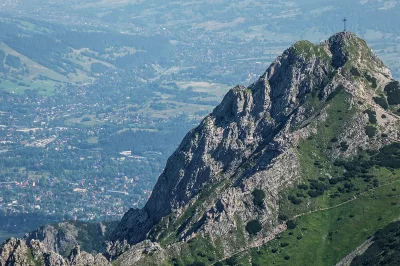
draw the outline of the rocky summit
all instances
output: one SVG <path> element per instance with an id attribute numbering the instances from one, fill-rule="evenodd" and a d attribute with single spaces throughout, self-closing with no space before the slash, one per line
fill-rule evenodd
<path id="1" fill-rule="evenodd" d="M 145 207 L 128 211 L 118 224 L 65 223 L 43 227 L 21 239 L 9 239 L 0 247 L 0 265 L 273 265 L 332 265 L 349 263 L 364 250 L 359 247 L 380 228 L 398 219 L 397 188 L 400 177 L 400 149 L 399 140 L 400 84 L 392 78 L 390 71 L 361 38 L 349 32 L 340 32 L 317 46 L 307 41 L 299 41 L 278 57 L 258 80 L 248 87 L 237 86 L 230 90 L 219 105 L 194 129 L 189 132 L 169 159 L 163 172 L 160 176 Z"/>

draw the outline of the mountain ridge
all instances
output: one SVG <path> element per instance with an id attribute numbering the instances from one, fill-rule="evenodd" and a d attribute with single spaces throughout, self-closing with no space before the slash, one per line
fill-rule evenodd
<path id="1" fill-rule="evenodd" d="M 320 64 L 320 60 L 316 58 L 315 63 L 311 66 L 317 79 L 309 81 L 304 79 L 295 80 L 296 84 L 285 84 L 282 80 L 293 82 L 293 79 L 282 78 L 281 75 L 285 75 L 284 71 L 278 71 L 282 68 L 286 69 L 291 67 L 290 63 L 297 55 L 297 50 L 300 50 L 300 59 L 304 54 L 301 50 L 297 48 L 298 42 L 282 54 L 269 68 L 261 78 L 252 85 L 249 86 L 249 90 L 242 86 L 237 86 L 229 91 L 219 106 L 216 107 L 212 114 L 203 121 L 200 126 L 206 130 L 210 119 L 221 117 L 227 120 L 226 124 L 231 123 L 230 117 L 234 117 L 234 121 L 238 121 L 237 124 L 241 124 L 242 128 L 256 120 L 255 117 L 265 113 L 268 119 L 260 126 L 267 136 L 269 134 L 274 135 L 273 127 L 278 123 L 282 121 L 284 116 L 293 112 L 299 95 L 306 94 L 307 90 L 313 87 L 314 83 L 322 83 L 324 78 L 328 76 L 328 71 L 325 64 Z M 344 32 L 333 36 L 329 40 L 327 44 L 338 53 L 334 58 L 346 58 L 345 49 L 336 49 L 336 45 L 343 46 L 349 42 L 342 41 L 355 39 L 361 41 L 354 35 L 348 32 Z M 148 206 L 152 204 L 154 197 L 162 198 L 163 193 L 153 193 L 144 209 L 148 212 L 156 212 L 156 210 L 149 210 Z M 160 180 L 163 180 L 164 172 L 153 191 L 157 191 L 161 185 Z M 168 165 L 172 164 L 171 160 L 174 156 L 178 156 L 176 151 L 171 157 L 167 163 L 166 171 L 168 171 Z M 187 144 L 190 137 L 190 132 L 185 138 L 182 143 Z M 331 92 L 322 90 L 322 97 Z M 193 191 L 190 189 L 178 189 L 178 191 Z M 271 90 L 271 83 L 273 88 L 278 84 L 278 89 Z M 254 99 L 257 97 L 262 104 L 258 104 Z M 376 64 L 383 65 L 379 58 Z M 276 120 L 270 124 L 269 118 Z M 176 150 L 179 151 L 183 149 L 182 145 Z M 234 139 L 238 139 L 240 134 L 237 134 Z M 274 149 L 279 150 L 279 143 Z M 332 59 L 332 63 L 338 61 L 337 59 Z M 340 64 L 344 66 L 346 62 L 342 61 Z M 293 76 L 299 73 L 289 73 Z M 300 62 L 300 64 L 307 63 L 307 61 Z M 241 132 L 242 135 L 250 132 Z M 247 139 L 245 135 L 240 137 Z M 155 202 L 163 202 L 156 199 Z M 212 122 L 213 126 L 218 123 Z M 307 67 L 302 64 L 302 68 Z M 250 113 L 254 117 L 249 117 Z M 243 158 L 248 158 L 245 154 Z M 173 192 L 169 190 L 169 195 Z M 375 60 L 377 57 L 371 57 Z M 250 105 L 254 103 L 254 107 Z M 254 125 L 258 124 L 255 121 Z"/>
<path id="2" fill-rule="evenodd" d="M 390 72 L 361 39 L 349 32 L 340 32 L 318 46 L 301 40 L 278 57 L 258 80 L 248 87 L 237 86 L 230 90 L 213 112 L 202 121 L 198 127 L 190 131 L 168 161 L 164 171 L 160 176 L 151 196 L 143 209 L 132 209 L 127 212 L 111 234 L 104 254 L 121 265 L 150 265 L 156 262 L 168 265 L 178 258 L 204 262 L 204 246 L 209 248 L 209 264 L 228 258 L 252 247 L 260 247 L 294 226 L 292 221 L 305 211 L 318 206 L 316 199 L 330 189 L 327 185 L 341 173 L 335 164 L 337 159 L 348 160 L 366 150 L 378 150 L 398 139 L 399 118 L 394 112 L 398 104 L 384 108 L 376 102 L 378 97 L 383 101 L 389 102 L 384 88 L 393 82 Z M 308 195 L 298 192 L 293 196 L 291 191 L 303 182 L 310 182 Z M 79 256 L 89 256 L 78 249 L 71 256 L 70 261 L 79 261 Z M 10 258 L 3 245 L 0 254 Z M 194 255 L 189 251 L 194 248 L 202 249 Z M 316 181 L 311 181 L 311 176 L 323 175 Z M 331 205 L 336 199 L 325 199 Z"/>

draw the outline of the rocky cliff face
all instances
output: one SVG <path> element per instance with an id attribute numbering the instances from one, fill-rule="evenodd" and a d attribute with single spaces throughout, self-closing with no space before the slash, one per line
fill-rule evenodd
<path id="1" fill-rule="evenodd" d="M 4 243 L 3 244 L 0 249 L 1 253 L 0 260 L 0 265 L 16 265 L 20 266 L 33 265 L 44 265 L 65 266 L 76 265 L 99 266 L 107 266 L 111 265 L 105 257 L 100 254 L 94 255 L 85 252 L 81 252 L 79 246 L 74 247 L 71 251 L 69 258 L 64 258 L 59 254 L 46 248 L 45 245 L 38 240 L 32 240 L 27 244 L 24 240 L 11 238 Z"/>
<path id="2" fill-rule="evenodd" d="M 73 222 L 64 222 L 54 225 L 46 225 L 26 235 L 24 239 L 11 239 L 5 242 L 0 248 L 0 265 L 61 265 L 110 265 L 108 260 L 100 252 L 106 252 L 106 246 L 105 240 L 108 239 L 109 233 L 114 230 L 116 223 L 95 223 Z M 90 253 L 83 251 L 81 253 L 81 248 L 87 251 L 91 251 Z"/>
<path id="3" fill-rule="evenodd" d="M 347 31 L 335 35 L 318 46 L 305 41 L 298 42 L 283 53 L 256 82 L 248 87 L 238 86 L 229 91 L 219 106 L 194 129 L 188 133 L 178 148 L 169 159 L 165 168 L 153 190 L 151 197 L 143 209 L 130 209 L 110 236 L 104 256 L 110 259 L 119 257 L 117 261 L 120 265 L 172 263 L 172 257 L 186 256 L 188 247 L 196 244 L 208 247 L 218 259 L 225 258 L 242 250 L 246 247 L 259 247 L 286 229 L 286 223 L 277 218 L 285 207 L 285 192 L 305 179 L 305 161 L 299 148 L 305 140 L 317 136 L 322 136 L 320 151 L 329 163 L 339 158 L 346 159 L 355 155 L 362 149 L 379 148 L 398 139 L 399 117 L 391 111 L 399 106 L 394 105 L 389 108 L 381 105 L 387 102 L 389 96 L 383 89 L 393 82 L 390 72 L 361 39 Z M 105 262 L 103 257 L 89 255 L 81 252 L 75 252 L 66 263 L 74 261 L 80 265 L 88 265 L 97 259 Z M 0 249 L 2 257 L 7 261 L 18 259 L 18 243 L 13 240 Z M 46 248 L 39 252 L 43 257 L 54 256 L 58 246 L 44 237 L 39 244 Z M 341 122 L 328 125 L 335 114 L 339 102 L 348 109 L 339 111 L 347 114 Z M 328 136 L 342 145 L 326 146 Z M 34 237 L 30 237 L 31 243 L 24 244 L 23 250 L 33 249 Z M 370 125 L 372 113 L 377 121 Z M 248 228 L 252 221 L 255 228 Z M 248 233 L 255 229 L 257 234 Z"/>
<path id="4" fill-rule="evenodd" d="M 346 139 L 346 150 L 336 147 L 323 151 L 332 161 L 340 157 L 349 158 L 357 153 L 359 149 L 378 148 L 392 141 L 390 139 L 370 138 L 364 130 L 369 121 L 365 111 L 369 106 L 372 111 L 389 118 L 385 122 L 379 119 L 377 128 L 397 139 L 398 117 L 380 106 L 374 100 L 392 80 L 390 72 L 360 38 L 346 31 L 335 35 L 318 46 L 302 40 L 284 52 L 255 83 L 248 87 L 238 86 L 232 89 L 217 108 L 195 129 L 189 132 L 177 150 L 168 161 L 165 171 L 160 177 L 146 206 L 141 210 L 132 210 L 125 215 L 113 237 L 114 241 L 128 240 L 131 245 L 147 238 L 167 243 L 167 250 L 180 249 L 178 243 L 196 238 L 199 234 L 223 249 L 223 255 L 233 254 L 244 245 L 258 245 L 285 228 L 278 219 L 282 191 L 295 185 L 303 178 L 303 168 L 297 147 L 302 140 L 319 133 L 319 125 L 328 121 L 330 101 L 342 90 L 346 93 L 345 99 L 352 111 L 346 122 L 346 128 L 337 129 L 336 136 L 341 143 Z M 255 218 L 259 221 L 263 230 L 254 237 L 244 232 L 244 225 Z M 265 191 L 265 198 L 260 206 L 254 203 L 254 190 Z"/>
<path id="5" fill-rule="evenodd" d="M 220 105 L 196 128 L 188 133 L 175 153 L 169 158 L 166 168 L 160 177 L 146 206 L 140 210 L 131 210 L 124 217 L 114 235 L 113 240 L 128 240 L 129 243 L 134 244 L 145 239 L 153 226 L 159 223 L 163 217 L 170 214 L 179 217 L 204 188 L 228 180 L 236 185 L 227 187 L 214 201 L 206 217 L 233 214 L 226 220 L 231 220 L 234 227 L 234 215 L 247 219 L 254 216 L 254 211 L 243 205 L 250 192 L 257 187 L 267 190 L 270 197 L 266 200 L 272 203 L 271 208 L 263 210 L 269 229 L 277 220 L 270 215 L 277 208 L 276 203 L 279 190 L 283 185 L 288 186 L 299 178 L 301 169 L 297 155 L 293 149 L 299 140 L 306 137 L 315 130 L 311 127 L 298 128 L 309 119 L 313 119 L 317 107 L 306 103 L 309 98 L 316 96 L 321 104 L 340 84 L 355 97 L 365 98 L 372 97 L 376 93 L 368 85 L 356 81 L 349 70 L 354 69 L 360 72 L 366 71 L 381 84 L 389 83 L 391 78 L 390 72 L 366 45 L 364 41 L 349 32 L 334 35 L 322 45 L 314 45 L 305 41 L 298 42 L 283 53 L 254 84 L 248 87 L 238 86 L 229 91 Z M 222 223 L 204 226 L 210 228 L 210 232 Z"/>

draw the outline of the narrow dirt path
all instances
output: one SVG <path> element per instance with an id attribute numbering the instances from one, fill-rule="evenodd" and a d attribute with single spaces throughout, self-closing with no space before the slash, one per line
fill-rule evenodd
<path id="1" fill-rule="evenodd" d="M 400 180 L 397 180 L 395 181 L 381 185 L 377 187 L 372 188 L 357 195 L 356 195 L 352 198 L 351 199 L 336 205 L 324 208 L 320 208 L 315 210 L 299 214 L 292 217 L 291 220 L 298 218 L 305 215 L 328 210 L 336 208 L 344 205 L 356 200 L 361 196 L 365 194 L 378 189 L 382 187 L 388 186 L 400 182 Z"/>

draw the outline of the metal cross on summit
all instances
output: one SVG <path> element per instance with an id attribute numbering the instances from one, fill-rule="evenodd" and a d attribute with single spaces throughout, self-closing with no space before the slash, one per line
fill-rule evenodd
<path id="1" fill-rule="evenodd" d="M 344 32 L 346 32 L 346 24 L 347 20 L 345 16 L 343 20 L 344 24 Z"/>

